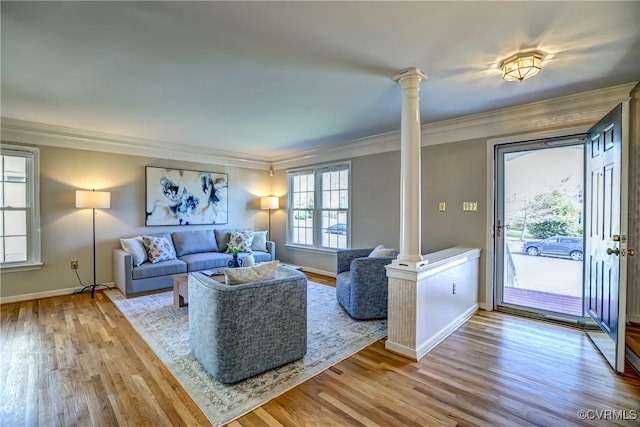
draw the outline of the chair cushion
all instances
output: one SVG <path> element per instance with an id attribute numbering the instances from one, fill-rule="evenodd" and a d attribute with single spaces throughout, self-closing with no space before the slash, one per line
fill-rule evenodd
<path id="1" fill-rule="evenodd" d="M 391 248 L 386 248 L 382 245 L 378 245 L 378 246 L 374 248 L 372 252 L 367 256 L 370 257 L 380 257 L 397 256 L 399 252 L 395 249 Z"/>

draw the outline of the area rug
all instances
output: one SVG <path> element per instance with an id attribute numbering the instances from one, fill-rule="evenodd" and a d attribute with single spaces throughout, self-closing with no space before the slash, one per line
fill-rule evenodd
<path id="1" fill-rule="evenodd" d="M 172 291 L 126 299 L 116 289 L 105 292 L 199 406 L 214 426 L 219 426 L 229 422 L 256 408 L 387 335 L 386 320 L 355 321 L 336 303 L 335 288 L 308 281 L 308 350 L 303 359 L 286 365 L 232 385 L 225 385 L 214 380 L 202 367 L 189 350 L 188 335 L 188 307 L 177 308 L 173 303 Z"/>

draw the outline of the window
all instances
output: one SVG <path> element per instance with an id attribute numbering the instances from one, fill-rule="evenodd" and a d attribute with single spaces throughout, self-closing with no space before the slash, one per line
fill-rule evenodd
<path id="1" fill-rule="evenodd" d="M 1 210 L 0 221 L 0 265 L 3 269 L 13 267 L 23 267 L 40 265 L 40 251 L 38 190 L 38 148 L 14 146 L 3 144 L 0 153 L 0 165 L 2 172 L 0 191 Z"/>
<path id="2" fill-rule="evenodd" d="M 321 249 L 340 249 L 349 247 L 350 199 L 350 163 L 342 163 L 315 168 L 288 172 L 289 202 L 289 224 L 287 241 L 289 245 Z"/>

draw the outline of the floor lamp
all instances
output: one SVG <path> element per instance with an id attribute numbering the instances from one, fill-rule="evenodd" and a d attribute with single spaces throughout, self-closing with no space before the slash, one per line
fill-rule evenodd
<path id="1" fill-rule="evenodd" d="M 276 196 L 268 196 L 260 198 L 261 204 L 261 209 L 269 209 L 269 219 L 268 236 L 269 241 L 272 239 L 271 234 L 271 209 L 279 209 L 279 198 Z"/>
<path id="2" fill-rule="evenodd" d="M 91 289 L 91 298 L 94 298 L 95 288 L 101 284 L 97 284 L 96 275 L 96 255 L 95 232 L 95 223 L 96 209 L 110 209 L 110 192 L 102 191 L 90 191 L 76 190 L 76 208 L 88 208 L 92 209 L 93 229 L 93 279 L 93 283 L 85 286 L 77 293 L 81 293 Z"/>

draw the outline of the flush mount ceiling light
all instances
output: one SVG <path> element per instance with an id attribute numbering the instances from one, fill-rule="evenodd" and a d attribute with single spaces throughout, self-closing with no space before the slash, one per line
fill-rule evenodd
<path id="1" fill-rule="evenodd" d="M 502 71 L 504 80 L 509 81 L 522 81 L 536 75 L 541 69 L 543 54 L 538 51 L 525 52 L 517 53 L 502 61 L 499 66 Z"/>

